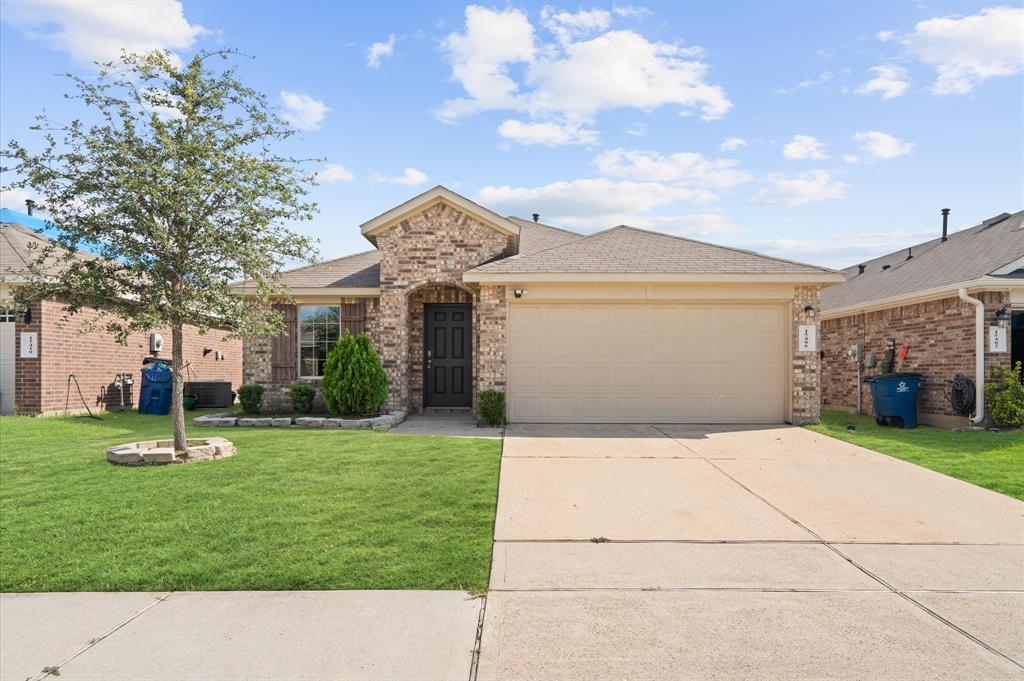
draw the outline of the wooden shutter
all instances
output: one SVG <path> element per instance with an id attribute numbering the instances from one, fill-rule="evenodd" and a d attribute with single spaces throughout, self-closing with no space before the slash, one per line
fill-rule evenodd
<path id="1" fill-rule="evenodd" d="M 347 329 L 355 336 L 366 331 L 366 305 L 365 301 L 360 301 L 353 303 L 340 303 L 341 334 Z"/>
<path id="2" fill-rule="evenodd" d="M 272 308 L 281 314 L 285 324 L 285 333 L 274 337 L 271 342 L 271 381 L 287 381 L 294 380 L 297 375 L 298 352 L 297 347 L 298 338 L 297 317 L 297 306 L 293 304 L 274 304 Z"/>

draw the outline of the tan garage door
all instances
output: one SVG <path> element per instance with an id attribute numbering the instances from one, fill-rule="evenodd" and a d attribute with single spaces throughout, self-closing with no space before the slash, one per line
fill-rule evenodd
<path id="1" fill-rule="evenodd" d="M 509 311 L 509 419 L 515 422 L 650 422 L 745 423 L 783 422 L 786 403 L 787 331 L 783 304 L 511 304 Z"/>

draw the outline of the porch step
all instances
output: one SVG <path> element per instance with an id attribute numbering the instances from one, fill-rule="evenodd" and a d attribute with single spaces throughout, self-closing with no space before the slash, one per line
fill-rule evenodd
<path id="1" fill-rule="evenodd" d="M 469 414 L 472 410 L 468 407 L 452 407 L 448 408 L 440 407 L 432 407 L 428 408 L 424 408 L 422 413 L 426 415 L 439 415 L 462 414 Z"/>

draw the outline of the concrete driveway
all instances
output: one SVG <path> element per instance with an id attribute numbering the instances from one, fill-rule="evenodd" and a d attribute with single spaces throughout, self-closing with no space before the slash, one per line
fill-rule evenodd
<path id="1" fill-rule="evenodd" d="M 508 428 L 503 455 L 490 594 L 486 602 L 478 677 L 481 681 L 523 679 L 1024 679 L 1024 503 L 889 457 L 795 427 L 751 427 L 520 425 Z"/>

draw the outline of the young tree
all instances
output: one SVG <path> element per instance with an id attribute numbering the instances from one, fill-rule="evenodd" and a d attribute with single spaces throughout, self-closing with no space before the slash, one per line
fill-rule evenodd
<path id="1" fill-rule="evenodd" d="M 276 279 L 284 260 L 315 258 L 313 241 L 284 227 L 285 222 L 311 219 L 317 206 L 305 198 L 315 179 L 300 160 L 280 155 L 272 148 L 295 132 L 273 112 L 264 95 L 240 83 L 233 68 L 210 64 L 234 55 L 229 51 L 200 54 L 182 66 L 167 51 L 141 54 L 124 54 L 119 62 L 105 64 L 94 80 L 68 74 L 75 91 L 65 97 L 81 102 L 92 121 L 61 124 L 42 114 L 33 129 L 45 132 L 45 143 L 38 153 L 12 140 L 2 156 L 15 162 L 8 170 L 18 178 L 10 187 L 29 187 L 40 195 L 56 229 L 55 244 L 40 251 L 35 261 L 39 275 L 18 294 L 24 300 L 59 298 L 71 315 L 88 306 L 102 311 L 101 325 L 122 342 L 133 332 L 169 326 L 172 336 L 174 446 L 178 451 L 186 448 L 183 402 L 183 326 L 190 324 L 205 330 L 212 324 L 229 326 L 240 338 L 284 332 L 283 320 L 268 304 L 281 291 Z M 240 279 L 250 280 L 254 289 L 247 301 L 236 294 L 230 284 Z M 89 250 L 102 258 L 75 258 L 77 249 Z"/>

